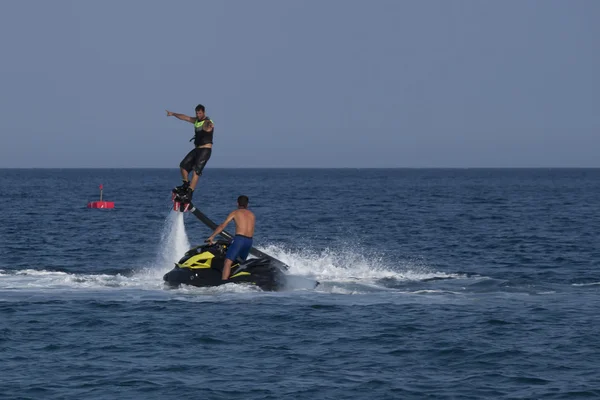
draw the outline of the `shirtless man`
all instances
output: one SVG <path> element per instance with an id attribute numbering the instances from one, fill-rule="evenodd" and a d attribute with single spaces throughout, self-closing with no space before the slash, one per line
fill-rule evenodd
<path id="1" fill-rule="evenodd" d="M 227 251 L 222 274 L 222 281 L 228 281 L 232 264 L 238 257 L 244 260 L 248 257 L 250 249 L 252 248 L 253 237 L 255 225 L 255 215 L 247 209 L 249 201 L 248 196 L 242 195 L 237 198 L 238 208 L 229 214 L 225 221 L 217 227 L 211 236 L 207 240 L 207 242 L 213 243 L 216 236 L 221 233 L 233 219 L 236 226 L 235 231 L 235 235 Z"/>

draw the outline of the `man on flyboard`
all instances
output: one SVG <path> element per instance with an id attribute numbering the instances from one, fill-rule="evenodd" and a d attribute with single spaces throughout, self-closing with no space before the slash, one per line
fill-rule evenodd
<path id="1" fill-rule="evenodd" d="M 174 116 L 177 118 L 194 124 L 195 130 L 195 136 L 189 141 L 194 141 L 194 149 L 189 152 L 183 159 L 180 164 L 180 168 L 183 184 L 173 189 L 173 193 L 174 209 L 178 211 L 187 211 L 199 179 L 206 164 L 211 156 L 213 143 L 214 123 L 210 118 L 205 115 L 205 107 L 200 104 L 195 109 L 196 116 L 192 117 L 182 114 L 172 112 L 167 110 L 167 116 Z M 190 183 L 189 174 L 193 171 L 193 176 Z"/>

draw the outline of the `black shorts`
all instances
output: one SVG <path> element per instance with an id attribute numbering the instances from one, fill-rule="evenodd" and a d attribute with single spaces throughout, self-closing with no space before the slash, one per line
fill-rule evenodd
<path id="1" fill-rule="evenodd" d="M 211 156 L 212 150 L 211 148 L 195 148 L 188 153 L 180 163 L 180 168 L 185 169 L 188 173 L 193 170 L 198 176 L 202 175 L 202 171 L 207 163 Z"/>

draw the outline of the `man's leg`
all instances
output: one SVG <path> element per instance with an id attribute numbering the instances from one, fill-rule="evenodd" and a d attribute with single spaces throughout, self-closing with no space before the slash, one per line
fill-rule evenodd
<path id="1" fill-rule="evenodd" d="M 229 279 L 230 272 L 233 261 L 229 257 L 237 259 L 241 258 L 242 260 L 246 260 L 252 247 L 252 239 L 240 237 L 235 237 L 228 250 L 225 261 L 222 273 L 222 280 L 224 281 Z"/>
<path id="2" fill-rule="evenodd" d="M 189 173 L 185 168 L 181 167 L 180 167 L 182 178 L 182 184 L 178 186 L 174 189 L 174 192 L 179 196 L 186 196 L 188 193 L 190 184 L 188 178 Z"/>
<path id="3" fill-rule="evenodd" d="M 244 238 L 243 248 L 241 250 L 238 257 L 245 261 L 248 258 L 250 250 L 251 250 L 253 242 L 253 239 L 248 238 Z"/>
<path id="4" fill-rule="evenodd" d="M 193 149 L 186 155 L 179 165 L 183 183 L 178 189 L 186 191 L 189 184 L 189 171 L 191 171 L 195 161 L 196 149 Z"/>
<path id="5" fill-rule="evenodd" d="M 189 180 L 188 177 L 188 171 L 185 169 L 180 167 L 182 179 L 185 182 Z"/>
<path id="6" fill-rule="evenodd" d="M 230 272 L 233 261 L 229 259 L 226 259 L 224 263 L 224 265 L 222 273 L 222 281 L 225 281 L 229 279 Z"/>
<path id="7" fill-rule="evenodd" d="M 196 186 L 199 179 L 199 175 L 196 173 L 195 172 L 191 180 L 190 184 L 190 188 L 193 190 L 194 190 Z"/>
<path id="8" fill-rule="evenodd" d="M 229 246 L 226 253 L 224 265 L 222 272 L 222 281 L 228 280 L 233 262 L 238 257 L 240 250 L 242 250 L 243 243 L 238 236 L 234 236 L 234 237 Z"/>
<path id="9" fill-rule="evenodd" d="M 210 148 L 199 148 L 201 149 L 196 149 L 197 151 L 195 162 L 194 171 L 195 173 L 190 184 L 192 191 L 195 189 L 199 179 L 206 164 L 211 157 L 212 149 Z"/>

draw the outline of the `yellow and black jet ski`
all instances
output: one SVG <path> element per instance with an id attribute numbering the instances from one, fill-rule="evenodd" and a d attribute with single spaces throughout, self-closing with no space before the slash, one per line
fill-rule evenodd
<path id="1" fill-rule="evenodd" d="M 175 264 L 175 268 L 164 275 L 163 280 L 170 286 L 178 287 L 183 284 L 201 287 L 216 286 L 226 283 L 242 283 L 255 285 L 264 290 L 273 291 L 282 290 L 286 284 L 288 265 L 272 256 L 261 251 L 254 247 L 250 248 L 250 253 L 254 258 L 243 261 L 238 259 L 231 267 L 230 279 L 224 282 L 221 279 L 227 249 L 234 236 L 224 230 L 219 235 L 225 240 L 220 240 L 213 244 L 205 244 L 197 246 L 191 249 Z M 190 212 L 211 230 L 215 230 L 218 226 L 190 202 L 185 210 Z M 311 285 L 318 286 L 319 282 L 311 280 Z"/>
<path id="2" fill-rule="evenodd" d="M 172 287 L 178 287 L 183 284 L 201 287 L 216 286 L 226 283 L 241 283 L 255 285 L 266 291 L 272 291 L 281 290 L 285 285 L 285 276 L 280 265 L 272 258 L 267 256 L 234 262 L 232 266 L 229 280 L 223 282 L 221 278 L 227 249 L 230 242 L 226 240 L 220 240 L 213 244 L 206 244 L 194 247 L 186 252 L 184 256 L 176 263 L 174 269 L 166 273 L 163 278 L 166 284 Z"/>

